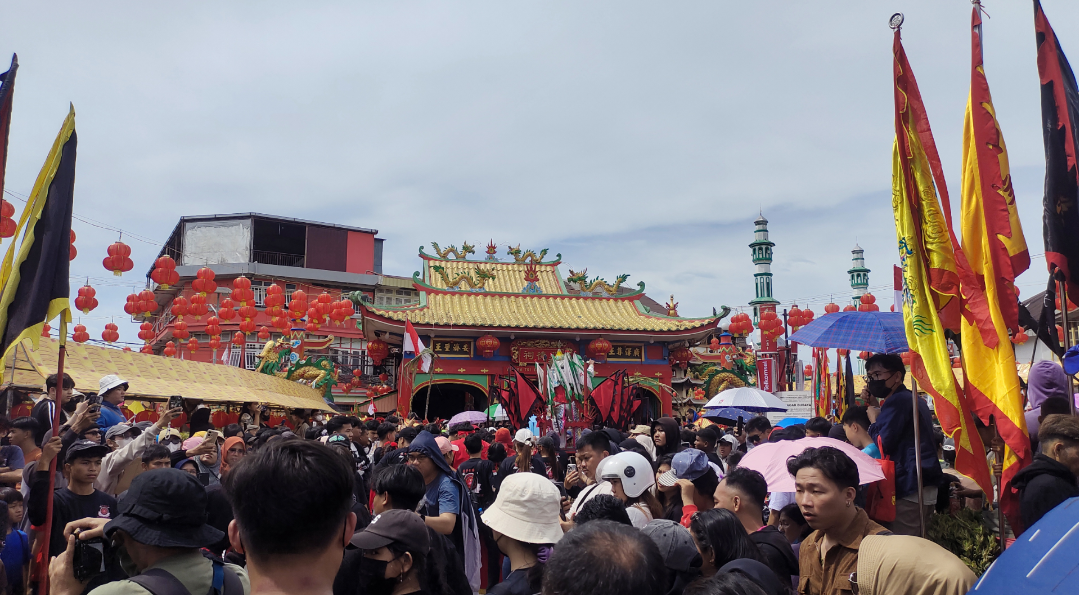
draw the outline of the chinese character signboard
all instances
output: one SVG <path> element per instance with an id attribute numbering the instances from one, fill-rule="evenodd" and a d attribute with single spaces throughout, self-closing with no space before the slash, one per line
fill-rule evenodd
<path id="1" fill-rule="evenodd" d="M 472 339 L 447 339 L 435 338 L 432 342 L 432 351 L 442 357 L 457 358 L 472 358 Z"/>
<path id="2" fill-rule="evenodd" d="M 758 377 L 757 387 L 761 390 L 769 393 L 773 393 L 775 388 L 774 383 L 774 366 L 775 360 L 770 357 L 761 357 L 756 360 Z"/>
<path id="3" fill-rule="evenodd" d="M 607 361 L 638 362 L 642 362 L 643 347 L 638 344 L 632 344 L 612 343 L 612 349 L 607 355 Z"/>
<path id="4" fill-rule="evenodd" d="M 576 345 L 566 341 L 556 340 L 536 339 L 534 340 L 514 340 L 510 345 L 512 363 L 518 365 L 549 362 L 552 356 L 560 350 L 563 354 L 576 352 Z"/>

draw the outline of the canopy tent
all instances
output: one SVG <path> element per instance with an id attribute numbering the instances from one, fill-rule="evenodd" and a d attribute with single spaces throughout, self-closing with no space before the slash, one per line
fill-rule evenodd
<path id="1" fill-rule="evenodd" d="M 100 378 L 109 374 L 117 374 L 129 383 L 127 398 L 131 400 L 164 400 L 171 396 L 177 395 L 210 403 L 232 403 L 255 402 L 287 409 L 297 408 L 331 410 L 318 391 L 304 384 L 231 366 L 191 361 L 76 343 L 69 341 L 66 347 L 65 372 L 72 377 L 78 391 L 97 393 Z M 41 338 L 38 351 L 31 351 L 32 346 L 29 340 L 24 340 L 4 362 L 4 385 L 43 392 L 45 378 L 56 371 L 59 348 L 58 340 Z"/>

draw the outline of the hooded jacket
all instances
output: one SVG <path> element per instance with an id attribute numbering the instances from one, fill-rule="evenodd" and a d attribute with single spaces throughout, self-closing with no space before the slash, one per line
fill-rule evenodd
<path id="1" fill-rule="evenodd" d="M 663 446 L 655 445 L 657 460 L 668 454 L 674 454 L 681 451 L 681 434 L 676 420 L 670 417 L 661 417 L 653 422 L 653 435 L 657 426 L 661 427 L 665 432 L 667 439 L 667 443 Z"/>
<path id="2" fill-rule="evenodd" d="M 432 434 L 426 430 L 420 432 L 408 448 L 408 452 L 418 452 L 428 457 L 442 473 L 449 477 L 458 490 L 460 509 L 453 531 L 450 537 L 459 552 L 464 563 L 465 573 L 474 592 L 478 592 L 480 585 L 481 549 L 478 532 L 477 516 L 468 491 L 457 475 L 446 462 Z"/>
<path id="3" fill-rule="evenodd" d="M 1068 378 L 1061 366 L 1055 362 L 1043 360 L 1036 362 L 1032 365 L 1028 375 L 1027 399 L 1033 409 L 1024 413 L 1033 447 L 1037 445 L 1038 431 L 1040 427 L 1039 419 L 1042 405 L 1048 398 L 1057 397 L 1067 400 L 1069 392 Z"/>
<path id="4" fill-rule="evenodd" d="M 1011 485 L 1020 491 L 1020 515 L 1024 530 L 1030 527 L 1047 513 L 1065 500 L 1079 495 L 1079 484 L 1076 477 L 1066 466 L 1042 453 L 1038 453 L 1034 458 L 1032 463 L 1015 475 Z"/>

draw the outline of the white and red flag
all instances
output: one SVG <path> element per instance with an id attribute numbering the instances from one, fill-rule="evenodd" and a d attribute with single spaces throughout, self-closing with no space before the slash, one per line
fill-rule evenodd
<path id="1" fill-rule="evenodd" d="M 403 350 L 404 353 L 414 353 L 420 357 L 419 370 L 425 373 L 429 371 L 432 359 L 432 355 L 428 352 L 423 354 L 425 347 L 411 322 L 406 320 Z"/>

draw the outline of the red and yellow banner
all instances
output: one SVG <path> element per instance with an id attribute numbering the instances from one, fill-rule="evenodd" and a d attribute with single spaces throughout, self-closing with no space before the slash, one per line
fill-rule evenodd
<path id="1" fill-rule="evenodd" d="M 897 30 L 893 42 L 893 57 L 896 138 L 893 149 L 893 208 L 902 273 L 902 305 L 907 339 L 911 353 L 911 372 L 921 388 L 934 397 L 935 408 L 944 432 L 954 439 L 956 447 L 956 469 L 975 480 L 985 493 L 992 493 L 992 485 L 984 448 L 962 389 L 953 374 L 945 330 L 957 330 L 959 323 L 959 277 L 955 243 L 950 224 L 950 204 L 940 161 L 922 100 Z M 946 207 L 943 211 L 938 200 L 937 190 Z"/>

